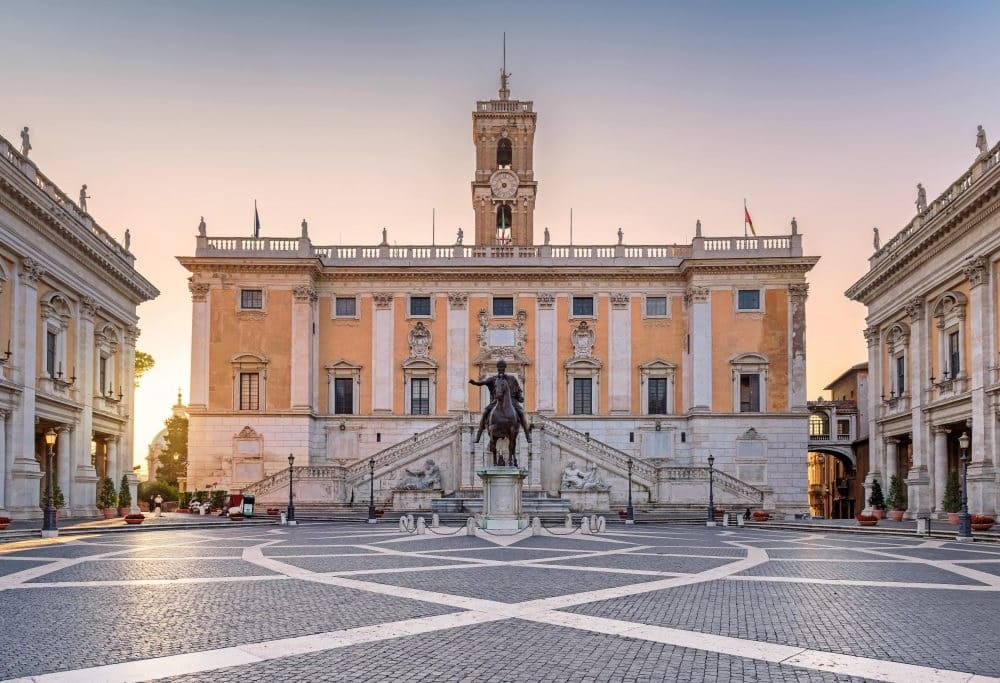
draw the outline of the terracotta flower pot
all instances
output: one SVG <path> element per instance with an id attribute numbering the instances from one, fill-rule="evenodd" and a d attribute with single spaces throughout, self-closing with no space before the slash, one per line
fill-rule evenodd
<path id="1" fill-rule="evenodd" d="M 9 517 L 4 516 L 0 516 L 0 530 L 5 530 L 8 526 L 11 521 Z"/>
<path id="2" fill-rule="evenodd" d="M 983 523 L 981 524 L 971 524 L 971 528 L 976 531 L 987 531 L 993 527 L 993 523 Z"/>
<path id="3" fill-rule="evenodd" d="M 128 516 L 131 512 L 131 507 L 119 507 L 117 509 L 118 515 L 123 517 Z"/>
<path id="4" fill-rule="evenodd" d="M 960 514 L 956 513 L 948 512 L 947 515 L 947 519 L 949 524 L 957 526 L 960 520 Z"/>
<path id="5" fill-rule="evenodd" d="M 266 512 L 270 516 L 275 516 L 279 515 L 280 510 L 277 508 L 267 508 Z"/>
<path id="6" fill-rule="evenodd" d="M 771 515 L 767 512 L 761 511 L 753 511 L 752 514 L 752 519 L 755 521 L 768 521 Z"/>
<path id="7" fill-rule="evenodd" d="M 246 517 L 241 513 L 230 513 L 228 516 L 231 521 L 243 521 Z"/>
<path id="8" fill-rule="evenodd" d="M 878 519 L 876 520 L 881 520 L 883 519 L 885 514 L 885 510 L 883 509 L 876 508 L 875 510 L 874 508 L 872 514 Z"/>
<path id="9" fill-rule="evenodd" d="M 905 511 L 903 510 L 891 510 L 888 514 L 890 520 L 896 522 L 902 522 Z"/>
<path id="10" fill-rule="evenodd" d="M 124 517 L 125 524 L 134 525 L 140 524 L 144 521 L 145 517 L 142 513 L 137 513 L 135 514 L 129 514 Z"/>
<path id="11" fill-rule="evenodd" d="M 102 512 L 105 519 L 113 519 L 118 516 L 118 511 L 114 508 L 103 508 Z"/>
<path id="12" fill-rule="evenodd" d="M 866 527 L 870 527 L 878 525 L 878 520 L 859 520 L 858 522 L 859 526 Z"/>

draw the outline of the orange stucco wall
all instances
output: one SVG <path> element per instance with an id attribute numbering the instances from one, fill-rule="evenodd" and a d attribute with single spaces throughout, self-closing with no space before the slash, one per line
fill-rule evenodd
<path id="1" fill-rule="evenodd" d="M 685 328 L 682 296 L 669 296 L 670 317 L 664 318 L 654 317 L 644 318 L 644 297 L 640 295 L 631 296 L 631 320 L 632 342 L 631 350 L 632 370 L 632 382 L 631 411 L 636 414 L 640 413 L 642 402 L 642 392 L 647 390 L 641 383 L 640 365 L 657 359 L 661 359 L 675 364 L 673 405 L 675 413 L 682 412 L 683 362 Z"/>
<path id="2" fill-rule="evenodd" d="M 342 360 L 361 367 L 360 373 L 361 387 L 355 386 L 355 391 L 361 391 L 358 399 L 360 415 L 370 415 L 372 408 L 372 397 L 367 388 L 371 386 L 372 322 L 373 303 L 370 297 L 357 297 L 357 305 L 358 318 L 332 318 L 333 296 L 326 296 L 319 299 L 317 327 L 319 338 L 319 411 L 324 412 L 331 412 L 328 378 L 325 366 Z"/>

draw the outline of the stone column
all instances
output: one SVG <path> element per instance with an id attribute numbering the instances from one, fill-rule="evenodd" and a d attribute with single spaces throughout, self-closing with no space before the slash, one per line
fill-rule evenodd
<path id="1" fill-rule="evenodd" d="M 293 298 L 291 328 L 291 409 L 297 411 L 311 411 L 312 383 L 314 373 L 311 367 L 312 345 L 313 309 L 318 296 L 311 285 L 298 285 L 293 288 Z"/>
<path id="2" fill-rule="evenodd" d="M 925 304 L 923 298 L 917 296 L 905 306 L 911 321 L 911 330 L 909 354 L 910 366 L 909 389 L 911 413 L 911 431 L 913 463 L 905 481 L 907 488 L 907 507 L 906 519 L 914 519 L 918 516 L 925 516 L 931 512 L 934 506 L 930 486 L 930 469 L 929 458 L 931 449 L 928 440 L 928 429 L 923 417 L 924 387 L 930 376 L 928 330 L 925 321 Z"/>
<path id="3" fill-rule="evenodd" d="M 690 320 L 690 337 L 689 348 L 691 359 L 691 412 L 712 412 L 712 334 L 710 289 L 693 285 L 688 288 L 685 299 L 688 305 Z"/>
<path id="4" fill-rule="evenodd" d="M 552 293 L 540 292 L 536 295 L 537 307 L 536 315 L 535 354 L 536 410 L 548 414 L 554 413 L 557 408 L 558 385 L 557 358 L 558 354 L 557 343 L 557 324 L 555 306 L 555 297 Z"/>
<path id="5" fill-rule="evenodd" d="M 789 284 L 789 318 L 791 322 L 790 339 L 788 354 L 788 405 L 790 411 L 799 412 L 807 412 L 806 359 L 806 301 L 808 294 L 808 284 L 804 283 Z"/>
<path id="6" fill-rule="evenodd" d="M 20 358 L 14 357 L 17 370 L 15 381 L 20 381 L 23 385 L 20 402 L 14 409 L 9 427 L 11 431 L 10 447 L 14 456 L 10 469 L 10 485 L 8 489 L 8 509 L 18 518 L 41 518 L 39 503 L 39 480 L 43 474 L 35 455 L 35 408 L 38 336 L 39 323 L 37 282 L 46 272 L 38 262 L 29 257 L 23 259 L 14 296 L 15 308 L 13 331 L 18 338 L 14 345 Z"/>
<path id="7" fill-rule="evenodd" d="M 993 461 L 989 457 L 992 448 L 986 447 L 995 442 L 996 421 L 986 390 L 991 384 L 991 355 L 989 351 L 994 330 L 990 318 L 996 304 L 991 304 L 988 286 L 990 263 L 986 256 L 979 256 L 968 259 L 963 265 L 963 270 L 970 284 L 968 311 L 971 357 L 968 363 L 971 401 L 970 462 L 968 473 L 968 502 L 970 514 L 993 515 L 996 507 L 996 472 Z"/>
<path id="8" fill-rule="evenodd" d="M 882 470 L 881 465 L 882 447 L 881 432 L 878 421 L 881 410 L 880 396 L 883 392 L 882 383 L 880 339 L 880 332 L 877 326 L 872 325 L 864 329 L 864 335 L 868 347 L 869 371 L 869 385 L 867 401 L 868 406 L 869 462 L 869 472 L 864 481 L 864 489 L 863 514 L 871 514 L 871 508 L 868 503 L 868 499 L 871 493 L 871 484 L 873 480 L 881 477 Z"/>
<path id="9" fill-rule="evenodd" d="M 94 299 L 86 295 L 81 302 L 79 353 L 76 363 L 79 369 L 78 380 L 82 407 L 77 425 L 72 431 L 71 466 L 70 464 L 71 491 L 64 490 L 71 505 L 71 514 L 75 516 L 92 516 L 96 514 L 96 493 L 97 473 L 91 460 L 91 446 L 93 438 L 93 406 L 95 391 L 95 329 L 94 322 L 98 307 Z"/>
<path id="10" fill-rule="evenodd" d="M 120 475 L 118 459 L 118 448 L 119 436 L 111 436 L 106 439 L 107 456 L 106 460 L 107 476 L 111 479 L 117 491 L 120 483 Z"/>
<path id="11" fill-rule="evenodd" d="M 189 281 L 189 288 L 192 298 L 192 343 L 190 391 L 190 409 L 205 411 L 208 404 L 208 389 L 210 334 L 210 305 L 209 294 L 211 287 L 209 283 Z"/>
<path id="12" fill-rule="evenodd" d="M 389 293 L 373 293 L 374 305 L 372 343 L 371 376 L 373 385 L 371 389 L 373 414 L 391 414 L 393 410 L 393 390 L 395 371 L 393 360 L 394 311 L 393 304 L 393 294 Z"/>
<path id="13" fill-rule="evenodd" d="M 13 455 L 11 451 L 7 446 L 7 436 L 6 421 L 9 414 L 8 410 L 0 409 L 0 467 L 2 467 L 2 471 L 0 471 L 0 510 L 7 510 L 8 506 L 8 495 L 10 480 L 10 473 L 12 469 L 13 461 Z"/>
<path id="14" fill-rule="evenodd" d="M 631 414 L 632 397 L 631 392 L 632 377 L 631 362 L 631 343 L 632 345 L 630 298 L 629 293 L 612 293 L 610 297 L 611 315 L 611 323 L 607 328 L 607 334 L 609 354 L 609 368 L 607 376 L 609 380 L 609 414 L 627 415 Z"/>
<path id="15" fill-rule="evenodd" d="M 883 486 L 883 493 L 887 494 L 889 483 L 892 477 L 897 475 L 897 460 L 899 439 L 893 438 L 887 438 L 885 441 L 885 474 Z"/>
<path id="16" fill-rule="evenodd" d="M 134 439 L 134 402 L 135 384 L 132 380 L 135 363 L 136 342 L 140 334 L 139 328 L 134 325 L 127 325 L 124 334 L 125 340 L 123 358 L 123 365 L 121 377 L 121 388 L 123 395 L 121 407 L 129 417 L 122 438 L 119 450 L 119 471 L 123 474 L 133 475 Z"/>
<path id="17" fill-rule="evenodd" d="M 71 454 L 72 426 L 62 425 L 57 428 L 58 435 L 56 443 L 56 471 L 58 484 L 64 496 L 66 508 L 71 510 L 73 502 L 72 493 L 72 475 Z"/>
<path id="18" fill-rule="evenodd" d="M 447 339 L 447 370 L 446 381 L 447 411 L 458 412 L 468 410 L 469 385 L 467 384 L 469 372 L 469 331 L 467 306 L 468 294 L 463 292 L 450 292 L 448 296 Z"/>
<path id="19" fill-rule="evenodd" d="M 933 512 L 940 514 L 944 513 L 942 502 L 948 472 L 947 461 L 947 436 L 950 430 L 942 426 L 936 426 L 932 429 L 934 440 L 933 479 L 934 483 L 933 492 Z"/>

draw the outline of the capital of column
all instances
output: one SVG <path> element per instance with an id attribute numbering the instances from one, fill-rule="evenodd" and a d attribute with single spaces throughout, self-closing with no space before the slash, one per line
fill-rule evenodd
<path id="1" fill-rule="evenodd" d="M 883 440 L 886 446 L 891 446 L 895 447 L 900 443 L 900 439 L 896 437 L 887 437 Z"/>
<path id="2" fill-rule="evenodd" d="M 975 287 L 983 285 L 988 281 L 989 267 L 989 263 L 986 256 L 981 255 L 968 258 L 962 265 L 962 269 L 964 274 L 969 281 L 971 287 Z"/>
<path id="3" fill-rule="evenodd" d="M 22 268 L 19 277 L 24 284 L 34 287 L 36 284 L 47 272 L 38 261 L 30 257 L 25 257 L 22 261 Z"/>
<path id="4" fill-rule="evenodd" d="M 56 427 L 55 429 L 59 435 L 70 433 L 73 429 L 73 426 L 68 424 L 63 424 Z"/>
<path id="5" fill-rule="evenodd" d="M 295 301 L 299 303 L 312 303 L 316 301 L 318 297 L 315 289 L 310 285 L 296 285 L 293 289 L 293 296 Z"/>
<path id="6" fill-rule="evenodd" d="M 549 292 L 539 292 L 536 296 L 537 303 L 541 309 L 549 309 L 553 308 L 555 300 L 555 295 Z"/>
<path id="7" fill-rule="evenodd" d="M 135 347 L 137 339 L 138 339 L 142 331 L 135 325 L 128 324 L 124 328 L 124 335 L 126 343 L 131 347 Z"/>
<path id="8" fill-rule="evenodd" d="M 99 309 L 99 306 L 93 298 L 89 296 L 84 296 L 81 300 L 81 304 L 80 308 L 81 312 L 81 316 L 84 321 L 93 322 L 94 319 Z"/>
<path id="9" fill-rule="evenodd" d="M 925 310 L 924 300 L 920 297 L 915 297 L 903 306 L 912 321 L 919 321 L 924 318 Z"/>
<path id="10" fill-rule="evenodd" d="M 931 431 L 936 435 L 941 434 L 946 435 L 952 431 L 948 427 L 941 425 L 931 426 Z"/>
<path id="11" fill-rule="evenodd" d="M 389 308 L 393 300 L 394 296 L 392 293 L 374 293 L 372 294 L 376 309 L 385 309 Z"/>
<path id="12" fill-rule="evenodd" d="M 798 304 L 804 303 L 808 297 L 809 283 L 793 283 L 788 286 L 789 295 L 793 303 Z"/>
<path id="13" fill-rule="evenodd" d="M 704 303 L 708 301 L 710 293 L 710 290 L 706 287 L 692 285 L 687 288 L 684 297 L 684 302 L 686 306 L 696 303 Z"/>
<path id="14" fill-rule="evenodd" d="M 211 287 L 210 283 L 200 282 L 194 282 L 193 277 L 188 279 L 188 285 L 192 298 L 192 302 L 205 301 Z"/>
<path id="15" fill-rule="evenodd" d="M 449 306 L 451 310 L 463 310 L 467 308 L 468 294 L 463 292 L 449 292 L 448 295 Z"/>
<path id="16" fill-rule="evenodd" d="M 866 341 L 869 348 L 878 346 L 880 339 L 880 329 L 876 326 L 872 325 L 865 328 L 863 332 Z"/>
<path id="17" fill-rule="evenodd" d="M 612 293 L 610 296 L 611 305 L 613 309 L 624 309 L 628 306 L 630 299 L 629 293 L 619 292 L 617 293 Z"/>

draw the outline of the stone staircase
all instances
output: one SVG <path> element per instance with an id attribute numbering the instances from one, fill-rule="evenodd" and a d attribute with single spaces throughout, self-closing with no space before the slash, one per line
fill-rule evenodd
<path id="1" fill-rule="evenodd" d="M 546 491 L 522 490 L 522 512 L 530 516 L 538 516 L 546 519 L 555 517 L 562 518 L 570 511 L 570 502 L 557 497 L 551 497 Z M 459 513 L 464 513 L 468 516 L 482 513 L 483 507 L 482 492 L 464 491 L 457 491 L 453 493 L 432 501 L 432 512 L 440 514 Z"/>
<path id="2" fill-rule="evenodd" d="M 431 453 L 439 449 L 442 443 L 459 435 L 463 424 L 461 418 L 454 418 L 428 429 L 378 452 L 372 456 L 375 462 L 375 474 L 377 479 L 380 475 L 393 470 L 396 466 Z M 357 486 L 368 479 L 370 472 L 369 459 L 361 459 L 346 468 L 346 482 L 348 489 Z"/>

